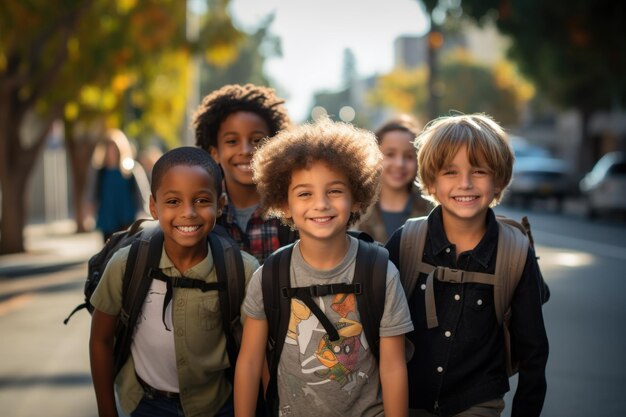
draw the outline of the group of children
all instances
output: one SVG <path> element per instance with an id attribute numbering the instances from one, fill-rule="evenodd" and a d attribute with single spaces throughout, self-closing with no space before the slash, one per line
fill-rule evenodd
<path id="1" fill-rule="evenodd" d="M 121 308 L 122 280 L 129 251 L 122 249 L 111 259 L 91 300 L 94 307 L 90 344 L 92 372 L 100 416 L 117 416 L 115 384 L 121 408 L 132 416 L 253 416 L 258 414 L 288 416 L 499 416 L 504 407 L 503 396 L 509 389 L 503 332 L 495 313 L 493 288 L 487 284 L 440 281 L 420 272 L 415 292 L 406 296 L 399 270 L 403 257 L 419 257 L 431 265 L 493 274 L 499 238 L 498 222 L 491 207 L 499 202 L 510 180 L 514 159 L 504 131 L 485 114 L 447 116 L 429 123 L 421 133 L 414 121 L 399 118 L 386 125 L 376 134 L 327 118 L 292 128 L 282 102 L 271 89 L 247 84 L 226 86 L 206 96 L 195 116 L 196 147 L 179 147 L 164 154 L 152 170 L 150 211 L 165 234 L 159 269 L 166 275 L 216 282 L 213 258 L 207 243 L 208 233 L 219 233 L 234 239 L 242 249 L 247 287 L 242 309 L 244 328 L 237 364 L 230 364 L 225 349 L 217 294 L 190 288 L 175 288 L 168 302 L 164 282 L 154 280 L 137 325 L 130 357 L 118 375 L 114 375 L 112 361 L 116 322 Z M 511 348 L 520 362 L 518 386 L 512 406 L 512 416 L 540 416 L 546 391 L 545 368 L 549 351 L 541 308 L 541 277 L 533 248 L 529 248 L 523 273 L 511 302 Z M 384 273 L 384 309 L 379 325 L 379 339 L 373 342 L 365 336 L 366 319 L 356 304 L 368 286 L 352 285 L 360 241 L 350 229 L 364 230 L 382 245 L 374 245 L 376 256 L 389 256 Z M 289 285 L 266 292 L 263 267 L 265 260 L 287 245 L 293 253 L 288 261 Z M 402 253 L 403 222 L 409 217 L 427 215 L 428 232 L 423 253 Z M 283 296 L 290 311 L 284 340 L 273 340 L 268 307 Z M 428 321 L 427 283 L 433 291 L 439 325 L 433 327 Z M 278 344 L 283 347 L 273 373 L 269 370 L 266 354 Z M 258 397 L 271 390 L 273 407 L 259 407 Z M 232 365 L 235 369 L 234 382 L 228 371 Z"/>

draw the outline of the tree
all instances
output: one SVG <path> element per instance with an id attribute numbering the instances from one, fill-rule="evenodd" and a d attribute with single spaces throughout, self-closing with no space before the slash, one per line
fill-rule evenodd
<path id="1" fill-rule="evenodd" d="M 266 77 L 263 67 L 266 59 L 276 56 L 280 56 L 281 52 L 280 40 L 270 33 L 270 28 L 275 15 L 268 15 L 261 23 L 254 33 L 240 36 L 235 40 L 239 48 L 237 56 L 230 62 L 223 62 L 208 60 L 203 65 L 203 70 L 201 76 L 201 91 L 207 93 L 228 84 L 240 84 L 251 83 L 261 85 L 267 85 L 271 84 L 270 80 Z"/>
<path id="2" fill-rule="evenodd" d="M 523 106 L 532 96 L 534 92 L 532 85 L 518 76 L 511 64 L 507 62 L 499 62 L 490 67 L 477 63 L 461 49 L 444 56 L 439 65 L 437 93 L 440 112 L 458 111 L 463 113 L 486 112 L 502 123 L 510 125 L 518 122 Z M 399 69 L 379 77 L 377 84 L 370 94 L 369 98 L 373 104 L 392 108 L 399 112 L 414 114 L 425 120 L 431 120 L 427 85 L 429 81 L 428 71 L 424 66 L 413 70 Z"/>
<path id="3" fill-rule="evenodd" d="M 566 0 L 463 0 L 460 7 L 465 15 L 473 18 L 479 23 L 488 19 L 494 20 L 501 33 L 511 37 L 512 42 L 509 55 L 519 66 L 523 74 L 536 84 L 537 89 L 554 103 L 564 108 L 575 108 L 581 112 L 583 123 L 583 141 L 579 155 L 579 168 L 587 170 L 596 158 L 592 139 L 588 127 L 589 119 L 594 112 L 600 110 L 622 109 L 626 103 L 626 82 L 623 77 L 626 72 L 626 31 L 622 28 L 626 18 L 626 3 L 612 0 L 581 0 L 573 2 Z"/>
<path id="4" fill-rule="evenodd" d="M 151 131 L 172 137 L 171 128 L 181 124 L 166 117 L 181 113 L 179 101 L 173 101 L 158 88 L 172 83 L 172 74 L 181 74 L 164 63 L 167 57 L 177 59 L 176 63 L 185 69 L 185 56 L 197 53 L 228 49 L 228 39 L 223 38 L 224 31 L 189 42 L 185 33 L 186 2 L 175 0 L 39 0 L 27 1 L 5 1 L 0 4 L 0 142 L 0 185 L 2 192 L 0 254 L 24 251 L 23 239 L 26 211 L 26 192 L 29 178 L 53 120 L 62 117 L 66 122 L 66 131 L 76 190 L 80 196 L 83 169 L 90 144 L 80 143 L 81 132 L 92 131 L 79 126 L 100 125 L 121 126 L 127 114 L 127 99 L 135 99 L 132 104 L 145 116 L 143 124 L 137 126 L 138 131 Z M 24 122 L 26 115 L 37 114 L 38 126 L 25 130 Z M 176 97 L 184 96 L 187 90 L 175 85 Z M 219 0 L 217 10 L 226 9 L 228 0 Z M 131 95 L 132 86 L 145 89 L 141 94 Z M 225 28 L 229 21 L 223 21 L 221 28 Z"/>

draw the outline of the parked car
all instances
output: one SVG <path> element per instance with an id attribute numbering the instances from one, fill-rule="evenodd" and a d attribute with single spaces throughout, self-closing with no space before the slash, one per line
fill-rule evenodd
<path id="1" fill-rule="evenodd" d="M 546 148 L 530 143 L 526 138 L 518 136 L 510 135 L 510 141 L 511 147 L 515 156 L 517 160 L 528 157 L 550 157 L 550 152 Z"/>
<path id="2" fill-rule="evenodd" d="M 556 210 L 560 211 L 565 198 L 577 193 L 577 187 L 573 172 L 566 161 L 556 158 L 545 156 L 529 156 L 525 157 L 517 157 L 513 169 L 513 177 L 505 197 L 505 202 L 520 203 L 527 208 L 534 199 L 555 199 L 557 205 Z"/>
<path id="3" fill-rule="evenodd" d="M 595 217 L 601 212 L 618 212 L 622 214 L 626 213 L 626 155 L 622 152 L 610 152 L 599 159 L 590 172 L 585 175 L 580 182 L 580 190 L 586 201 L 588 211 L 587 212 L 590 217 Z"/>

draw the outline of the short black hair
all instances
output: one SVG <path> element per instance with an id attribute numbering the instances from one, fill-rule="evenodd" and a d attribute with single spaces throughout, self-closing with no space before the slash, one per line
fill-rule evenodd
<path id="1" fill-rule="evenodd" d="M 172 149 L 161 156 L 154 165 L 152 170 L 151 189 L 152 196 L 156 199 L 156 194 L 163 177 L 167 171 L 176 166 L 197 166 L 206 170 L 209 175 L 213 178 L 216 194 L 218 197 L 222 195 L 222 175 L 219 166 L 207 152 L 199 148 L 190 146 L 185 146 Z"/>
<path id="2" fill-rule="evenodd" d="M 230 114 L 241 111 L 254 113 L 261 117 L 267 125 L 270 137 L 289 127 L 290 122 L 283 100 L 277 97 L 274 90 L 268 87 L 254 85 L 249 83 L 242 86 L 237 84 L 226 85 L 219 89 L 212 92 L 205 97 L 192 118 L 195 131 L 196 145 L 207 151 L 212 147 L 217 147 L 217 135 L 220 125 Z"/>

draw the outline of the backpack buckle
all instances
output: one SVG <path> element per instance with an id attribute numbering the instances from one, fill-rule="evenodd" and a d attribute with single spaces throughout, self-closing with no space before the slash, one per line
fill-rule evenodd
<path id="1" fill-rule="evenodd" d="M 435 277 L 440 281 L 452 283 L 464 283 L 464 271 L 459 269 L 453 269 L 445 267 L 437 267 L 435 273 Z"/>

